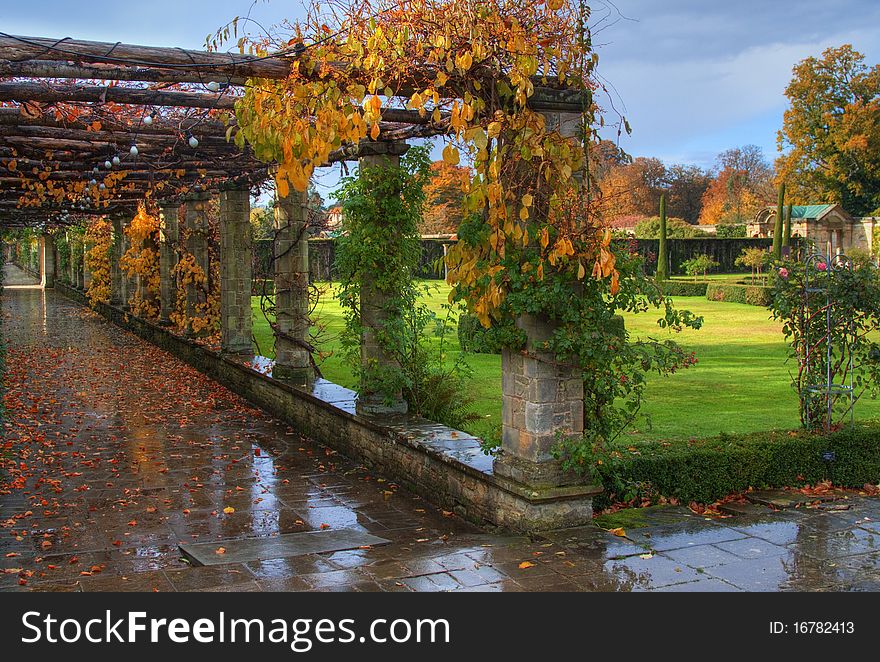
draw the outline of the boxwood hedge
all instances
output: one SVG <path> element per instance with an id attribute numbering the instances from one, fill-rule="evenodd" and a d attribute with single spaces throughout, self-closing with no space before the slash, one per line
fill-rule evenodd
<path id="1" fill-rule="evenodd" d="M 771 288 L 766 286 L 734 284 L 728 283 L 709 283 L 706 292 L 706 296 L 708 300 L 729 302 L 760 306 L 769 306 L 772 300 Z"/>
<path id="2" fill-rule="evenodd" d="M 597 467 L 597 473 L 606 491 L 596 499 L 597 510 L 619 500 L 626 501 L 638 497 L 674 497 L 684 502 L 711 503 L 727 495 L 753 488 L 773 488 L 811 484 L 829 479 L 837 486 L 856 487 L 880 482 L 880 424 L 864 424 L 827 435 L 777 431 L 737 436 L 725 435 L 700 441 L 674 442 L 665 445 L 654 442 L 641 442 L 607 455 Z"/>

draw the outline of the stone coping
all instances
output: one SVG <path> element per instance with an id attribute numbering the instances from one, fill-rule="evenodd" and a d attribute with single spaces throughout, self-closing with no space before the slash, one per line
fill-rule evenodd
<path id="1" fill-rule="evenodd" d="M 115 306 L 99 304 L 96 311 L 115 324 L 162 348 L 216 380 L 259 407 L 295 426 L 300 432 L 345 454 L 376 467 L 430 501 L 479 523 L 490 523 L 514 530 L 529 531 L 580 525 L 592 516 L 591 497 L 603 491 L 601 486 L 585 485 L 536 489 L 515 482 L 494 472 L 493 458 L 481 451 L 480 438 L 413 415 L 367 415 L 356 412 L 357 392 L 324 379 L 317 379 L 310 389 L 300 388 L 274 379 L 258 369 L 261 357 L 223 354 Z M 57 281 L 55 291 L 87 306 L 84 292 Z"/>

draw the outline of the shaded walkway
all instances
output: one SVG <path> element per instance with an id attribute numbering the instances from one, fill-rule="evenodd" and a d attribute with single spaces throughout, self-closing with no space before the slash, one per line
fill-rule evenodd
<path id="1" fill-rule="evenodd" d="M 880 588 L 876 542 L 880 507 L 876 500 L 853 499 L 849 511 L 793 512 L 709 522 L 685 509 L 669 509 L 645 520 L 651 526 L 619 538 L 591 526 L 535 539 L 490 534 L 438 509 L 369 471 L 304 438 L 183 363 L 48 289 L 6 289 L 3 293 L 3 333 L 9 345 L 6 439 L 11 457 L 4 458 L 0 487 L 0 588 L 7 590 L 394 590 L 690 590 Z M 225 540 L 343 529 L 373 533 L 391 542 L 381 547 L 197 567 L 184 562 L 179 543 L 209 542 L 222 549 Z M 22 280 L 20 269 L 6 265 L 7 283 Z"/>

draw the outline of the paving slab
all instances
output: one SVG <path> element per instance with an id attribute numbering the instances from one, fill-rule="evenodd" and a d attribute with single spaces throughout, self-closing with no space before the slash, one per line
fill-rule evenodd
<path id="1" fill-rule="evenodd" d="M 224 540 L 207 543 L 182 543 L 179 548 L 198 565 L 208 566 L 221 565 L 308 555 L 329 552 L 335 552 L 389 544 L 389 540 L 354 529 L 338 529 L 286 534 L 264 538 L 251 538 Z"/>
<path id="2" fill-rule="evenodd" d="M 774 490 L 759 490 L 746 493 L 745 498 L 753 503 L 778 509 L 798 508 L 812 503 L 835 501 L 846 497 L 843 492 L 831 491 L 821 494 L 808 495 L 792 490 L 772 489 Z"/>

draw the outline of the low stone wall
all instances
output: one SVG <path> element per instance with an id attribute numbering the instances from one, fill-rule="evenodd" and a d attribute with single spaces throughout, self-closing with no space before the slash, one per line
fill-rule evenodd
<path id="1" fill-rule="evenodd" d="M 561 487 L 538 490 L 528 489 L 494 473 L 492 459 L 480 451 L 479 440 L 469 435 L 423 419 L 405 416 L 376 418 L 354 413 L 354 393 L 323 380 L 311 392 L 293 387 L 264 375 L 240 361 L 211 350 L 155 324 L 108 305 L 98 305 L 97 312 L 117 325 L 158 346 L 229 388 L 262 409 L 295 427 L 300 432 L 382 472 L 434 504 L 479 524 L 489 523 L 517 531 L 532 531 L 580 525 L 590 521 L 592 496 L 602 491 L 600 486 Z M 86 300 L 82 292 L 59 283 L 55 286 L 59 293 L 84 304 Z"/>

